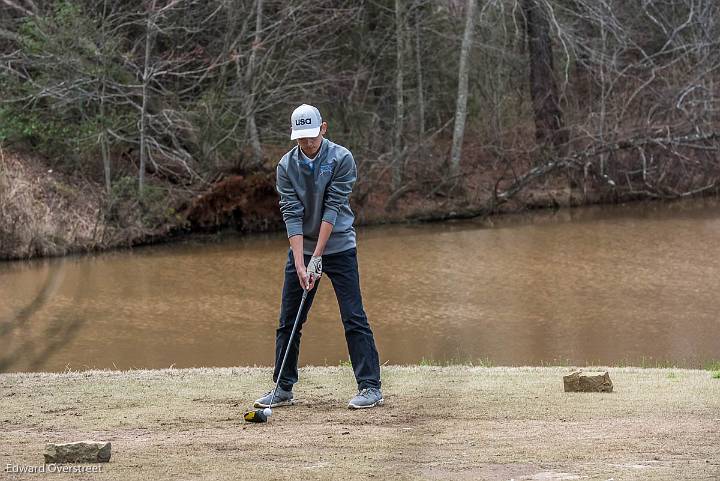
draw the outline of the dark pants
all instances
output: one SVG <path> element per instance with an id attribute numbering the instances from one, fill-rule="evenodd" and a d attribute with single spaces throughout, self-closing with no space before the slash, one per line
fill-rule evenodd
<path id="1" fill-rule="evenodd" d="M 329 277 L 337 297 L 349 352 L 356 380 L 360 389 L 373 387 L 380 388 L 380 372 L 379 359 L 372 332 L 363 308 L 359 280 L 356 249 L 352 248 L 345 251 L 333 254 L 322 255 L 323 275 Z M 292 251 L 290 249 L 285 269 L 285 275 L 279 324 L 276 334 L 276 354 L 273 381 L 277 381 L 280 367 L 300 304 L 303 292 L 295 269 Z M 291 390 L 298 379 L 298 360 L 301 331 L 319 284 L 319 280 L 308 294 L 281 378 L 280 385 L 284 390 Z M 306 266 L 311 256 L 305 254 Z"/>

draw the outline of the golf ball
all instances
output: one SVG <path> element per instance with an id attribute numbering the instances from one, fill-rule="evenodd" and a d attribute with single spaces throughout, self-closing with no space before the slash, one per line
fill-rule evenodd
<path id="1" fill-rule="evenodd" d="M 263 414 L 267 417 L 270 417 L 272 414 L 272 409 L 270 408 L 266 408 L 263 410 Z"/>

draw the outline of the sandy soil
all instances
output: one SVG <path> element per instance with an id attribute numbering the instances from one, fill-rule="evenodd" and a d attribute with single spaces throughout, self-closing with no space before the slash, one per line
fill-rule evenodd
<path id="1" fill-rule="evenodd" d="M 610 370 L 616 391 L 609 394 L 563 393 L 562 376 L 569 368 L 420 367 L 383 367 L 385 406 L 367 411 L 350 411 L 344 406 L 355 390 L 351 370 L 346 367 L 304 367 L 296 390 L 297 406 L 277 409 L 268 425 L 244 424 L 241 415 L 269 385 L 269 368 L 236 368 L 74 372 L 61 374 L 0 374 L 0 479 L 90 479 L 94 480 L 175 479 L 329 479 L 519 480 L 720 480 L 720 379 L 712 379 L 710 371 L 620 368 Z M 112 441 L 112 458 L 99 473 L 71 474 L 21 474 L 6 472 L 7 465 L 40 466 L 45 443 L 89 439 Z"/>

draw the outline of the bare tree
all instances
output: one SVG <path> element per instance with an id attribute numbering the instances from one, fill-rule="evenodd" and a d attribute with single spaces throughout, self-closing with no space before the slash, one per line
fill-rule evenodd
<path id="1" fill-rule="evenodd" d="M 388 207 L 412 191 L 420 202 L 478 203 L 515 185 L 522 189 L 545 176 L 583 188 L 587 198 L 664 197 L 710 190 L 718 176 L 717 143 L 712 134 L 718 131 L 720 53 L 716 48 L 720 4 L 712 0 L 622 2 L 618 0 L 489 0 L 478 5 L 478 0 L 356 2 L 349 0 L 146 0 L 140 10 L 131 2 L 84 0 L 61 3 L 0 0 L 0 77 L 6 95 L 0 100 L 0 138 L 24 140 L 25 144 L 97 174 L 110 193 L 116 176 L 137 176 L 138 190 L 152 179 L 198 190 L 232 170 L 263 174 L 263 158 L 287 145 L 287 116 L 300 102 L 315 102 L 331 122 L 333 139 L 351 146 L 364 173 L 356 200 L 377 192 Z M 468 189 L 447 191 L 447 180 L 461 178 Z M 472 128 L 475 149 L 462 154 Z M 449 170 L 436 180 L 441 161 L 448 160 Z"/>
<path id="2" fill-rule="evenodd" d="M 19 0 L 15 1 L 11 0 L 2 0 L 2 3 L 11 8 L 16 10 L 22 14 L 28 16 L 34 16 L 37 12 L 37 8 L 32 0 Z"/>
<path id="3" fill-rule="evenodd" d="M 247 64 L 247 69 L 245 75 L 245 84 L 248 89 L 246 101 L 247 135 L 248 135 L 253 154 L 253 160 L 250 166 L 256 168 L 262 164 L 263 156 L 255 115 L 255 102 L 256 92 L 255 79 L 257 53 L 261 46 L 262 39 L 263 13 L 263 0 L 256 0 L 255 5 L 256 19 L 254 39 L 250 51 L 250 57 Z"/>
<path id="4" fill-rule="evenodd" d="M 405 15 L 403 11 L 403 0 L 395 0 L 395 30 L 396 52 L 396 70 L 395 93 L 396 100 L 394 133 L 393 152 L 392 186 L 393 190 L 400 188 L 402 182 L 403 172 L 402 146 L 404 117 L 404 62 L 405 32 L 406 28 L 405 23 Z"/>
<path id="5" fill-rule="evenodd" d="M 425 104 L 423 78 L 423 54 L 421 28 L 421 24 L 422 12 L 420 8 L 421 4 L 416 5 L 415 12 L 414 32 L 415 42 L 415 67 L 417 83 L 416 87 L 417 99 L 417 111 L 418 137 L 421 143 L 425 136 Z"/>
<path id="6" fill-rule="evenodd" d="M 147 6 L 145 36 L 145 44 L 144 61 L 142 75 L 142 84 L 140 121 L 139 132 L 140 156 L 140 163 L 138 177 L 138 185 L 139 193 L 143 194 L 145 170 L 146 168 L 147 147 L 146 143 L 149 93 L 148 86 L 151 80 L 152 75 L 150 68 L 151 51 L 153 44 L 153 40 L 155 33 L 155 26 L 157 13 L 156 10 L 156 0 L 152 0 L 150 4 Z"/>
<path id="7" fill-rule="evenodd" d="M 476 0 L 467 0 L 466 11 L 466 20 L 460 53 L 460 58 L 458 74 L 458 83 L 455 119 L 450 160 L 450 176 L 457 176 L 459 172 L 467 111 L 468 91 L 468 79 L 470 64 L 469 57 L 474 35 Z"/>
<path id="8" fill-rule="evenodd" d="M 530 92 L 532 100 L 535 121 L 537 142 L 541 145 L 550 145 L 557 148 L 567 142 L 567 135 L 564 131 L 562 113 L 559 103 L 557 84 L 555 80 L 553 52 L 549 23 L 544 5 L 544 0 L 522 0 L 522 6 L 524 11 L 530 69 Z"/>

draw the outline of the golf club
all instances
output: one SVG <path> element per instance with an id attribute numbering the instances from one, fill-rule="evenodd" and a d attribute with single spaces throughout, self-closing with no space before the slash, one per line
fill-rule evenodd
<path id="1" fill-rule="evenodd" d="M 246 422 L 261 423 L 267 422 L 268 418 L 272 413 L 272 406 L 285 364 L 288 357 L 289 349 L 295 334 L 309 290 L 304 288 L 302 298 L 293 326 L 285 351 L 276 382 L 270 399 L 269 407 L 246 412 L 244 418 Z"/>

